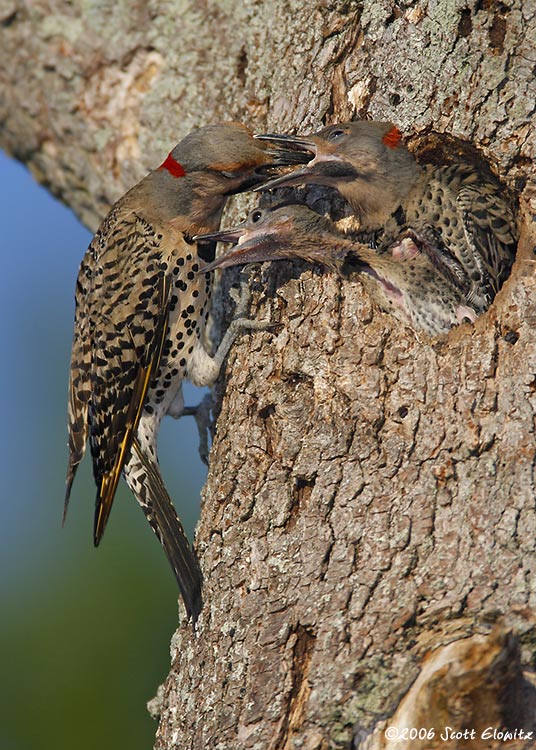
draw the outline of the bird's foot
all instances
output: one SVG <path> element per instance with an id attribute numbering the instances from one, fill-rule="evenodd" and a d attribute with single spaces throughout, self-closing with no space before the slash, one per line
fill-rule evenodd
<path id="1" fill-rule="evenodd" d="M 261 320 L 255 320 L 245 317 L 250 302 L 251 292 L 247 278 L 243 270 L 240 275 L 240 286 L 237 291 L 235 288 L 230 290 L 231 297 L 235 303 L 235 314 L 213 358 L 218 365 L 222 364 L 232 344 L 239 333 L 245 330 L 265 330 L 269 328 L 273 325 L 271 321 Z"/>
<path id="2" fill-rule="evenodd" d="M 196 407 L 184 407 L 182 414 L 184 416 L 193 416 L 195 420 L 198 431 L 199 439 L 199 454 L 202 461 L 208 466 L 208 460 L 210 449 L 210 437 L 212 433 L 213 422 L 211 414 L 213 406 L 213 399 L 211 393 L 207 393 Z"/>
<path id="3" fill-rule="evenodd" d="M 275 325 L 269 320 L 255 320 L 247 317 L 248 310 L 251 298 L 251 287 L 249 281 L 249 271 L 247 266 L 240 272 L 240 282 L 238 288 L 234 287 L 230 289 L 230 295 L 235 304 L 235 310 L 233 319 L 230 324 L 228 330 L 233 330 L 235 337 L 240 331 L 247 330 L 267 330 Z"/>

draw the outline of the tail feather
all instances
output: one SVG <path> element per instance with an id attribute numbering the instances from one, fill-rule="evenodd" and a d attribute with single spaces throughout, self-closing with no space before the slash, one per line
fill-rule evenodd
<path id="1" fill-rule="evenodd" d="M 69 462 L 66 481 L 66 487 L 64 499 L 64 504 L 62 520 L 62 528 L 65 524 L 69 505 L 71 491 L 76 472 L 78 467 L 79 461 L 75 461 L 71 458 Z"/>
<path id="2" fill-rule="evenodd" d="M 144 475 L 143 485 L 146 492 L 146 503 L 142 498 L 140 503 L 149 523 L 162 545 L 174 572 L 188 615 L 195 624 L 202 607 L 201 589 L 202 585 L 202 575 L 197 558 L 191 547 L 159 472 L 158 467 L 143 451 L 138 441 L 134 439 L 132 449 L 143 469 Z"/>

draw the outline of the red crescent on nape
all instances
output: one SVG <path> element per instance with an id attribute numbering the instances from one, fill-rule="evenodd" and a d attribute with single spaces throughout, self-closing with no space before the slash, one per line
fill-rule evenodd
<path id="1" fill-rule="evenodd" d="M 186 175 L 185 171 L 181 164 L 174 159 L 171 152 L 170 152 L 164 162 L 160 165 L 159 169 L 164 169 L 170 173 L 173 177 L 177 178 L 182 177 Z"/>
<path id="2" fill-rule="evenodd" d="M 397 148 L 401 145 L 402 135 L 399 129 L 395 126 L 394 126 L 384 135 L 382 140 L 385 145 L 392 149 Z"/>

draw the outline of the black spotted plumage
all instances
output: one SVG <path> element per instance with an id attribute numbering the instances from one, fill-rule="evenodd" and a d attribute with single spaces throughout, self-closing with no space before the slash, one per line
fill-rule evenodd
<path id="1" fill-rule="evenodd" d="M 456 164 L 446 167 L 422 166 L 419 177 L 404 199 L 405 226 L 401 227 L 389 218 L 385 224 L 381 249 L 386 250 L 404 236 L 412 237 L 418 250 L 427 254 L 436 268 L 462 291 L 466 302 L 479 314 L 487 308 L 508 276 L 514 259 L 517 242 L 517 227 L 514 212 L 507 199 L 503 197 L 501 187 L 490 178 L 482 176 L 475 167 L 465 164 Z"/>
<path id="2" fill-rule="evenodd" d="M 119 479 L 122 473 L 165 550 L 176 577 L 188 614 L 196 618 L 201 608 L 201 571 L 159 473 L 155 442 L 160 422 L 166 412 L 176 417 L 183 413 L 182 382 L 186 377 L 199 386 L 212 384 L 235 333 L 227 336 L 213 359 L 205 350 L 202 339 L 210 295 L 210 279 L 199 273 L 200 261 L 192 235 L 216 229 L 228 196 L 264 179 L 256 170 L 274 162 L 270 149 L 254 141 L 249 131 L 237 124 L 225 124 L 196 130 L 179 143 L 160 167 L 148 175 L 116 203 L 97 231 L 82 261 L 76 287 L 76 305 L 69 391 L 69 459 L 65 505 L 67 509 L 73 480 L 89 439 L 97 492 L 93 541 L 98 545 L 106 526 Z M 204 253 L 211 247 L 204 243 Z"/>

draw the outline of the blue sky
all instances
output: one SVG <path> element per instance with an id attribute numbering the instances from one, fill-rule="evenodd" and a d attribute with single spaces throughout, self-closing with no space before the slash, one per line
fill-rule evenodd
<path id="1" fill-rule="evenodd" d="M 79 263 L 91 236 L 70 211 L 36 184 L 26 169 L 0 152 L 0 204 L 2 272 L 0 276 L 0 336 L 3 366 L 0 370 L 3 422 L 1 435 L 2 499 L 0 506 L 0 590 L 3 614 L 0 624 L 0 655 L 3 671 L 0 705 L 0 746 L 6 750 L 128 747 L 132 750 L 150 747 L 156 726 L 145 713 L 144 702 L 152 697 L 169 664 L 169 639 L 177 620 L 176 585 L 160 547 L 126 486 L 119 492 L 101 548 L 92 549 L 94 490 L 89 463 L 85 461 L 74 486 L 67 525 L 61 530 L 66 461 L 66 398 L 73 315 L 73 292 Z M 197 432 L 192 418 L 164 421 L 158 446 L 167 486 L 190 535 L 199 511 L 199 495 L 206 473 L 197 453 Z M 188 404 L 198 401 L 196 389 L 187 386 L 185 395 Z M 79 726 L 83 725 L 87 739 L 80 745 Z M 32 706 L 33 722 L 28 722 L 28 705 Z"/>

